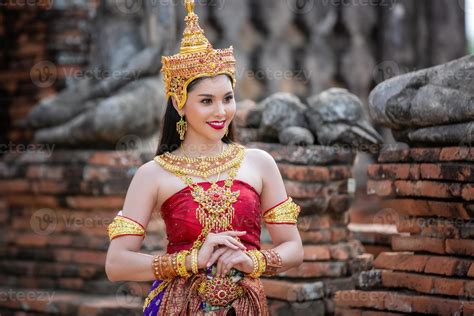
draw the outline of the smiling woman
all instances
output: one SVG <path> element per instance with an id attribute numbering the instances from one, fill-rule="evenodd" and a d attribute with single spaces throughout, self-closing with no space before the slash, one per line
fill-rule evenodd
<path id="1" fill-rule="evenodd" d="M 156 157 L 139 168 L 129 187 L 122 212 L 117 216 L 109 227 L 110 244 L 106 262 L 106 272 L 111 281 L 154 281 L 144 304 L 144 315 L 269 315 L 268 307 L 260 275 L 271 276 L 299 265 L 303 259 L 303 247 L 296 224 L 300 209 L 286 193 L 282 177 L 272 156 L 260 149 L 248 149 L 234 141 L 232 123 L 236 110 L 234 97 L 235 75 L 235 61 L 232 48 L 214 49 L 205 37 L 193 10 L 194 2 L 186 0 L 188 14 L 180 54 L 163 57 L 163 71 L 168 101 L 161 138 Z M 153 256 L 139 253 L 151 214 L 154 209 L 159 209 L 165 223 L 168 242 L 166 253 Z M 261 250 L 260 245 L 261 222 L 262 217 L 272 240 L 274 248 Z"/>
<path id="2" fill-rule="evenodd" d="M 160 155 L 166 152 L 171 152 L 176 150 L 181 146 L 186 147 L 191 144 L 200 144 L 201 149 L 206 151 L 205 145 L 210 142 L 206 140 L 209 126 L 217 129 L 211 137 L 210 146 L 215 145 L 215 140 L 218 139 L 227 144 L 231 143 L 235 140 L 234 131 L 232 120 L 235 114 L 236 106 L 233 93 L 232 78 L 227 75 L 218 75 L 214 77 L 200 77 L 192 81 L 186 88 L 188 99 L 185 106 L 180 110 L 174 98 L 169 98 L 164 118 L 160 142 L 156 154 Z M 202 135 L 203 127 L 207 127 Z M 223 122 L 219 125 L 216 121 Z M 180 142 L 183 140 L 184 145 Z"/>

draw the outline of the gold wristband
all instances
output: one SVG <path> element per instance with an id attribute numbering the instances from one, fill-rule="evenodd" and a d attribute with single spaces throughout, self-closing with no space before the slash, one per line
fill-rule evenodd
<path id="1" fill-rule="evenodd" d="M 194 274 L 198 274 L 198 249 L 192 249 L 191 254 L 191 263 L 192 273 Z"/>
<path id="2" fill-rule="evenodd" d="M 247 253 L 251 258 L 253 262 L 254 268 L 253 266 L 253 270 L 248 276 L 252 278 L 259 278 L 265 270 L 266 268 L 266 263 L 263 255 L 260 251 L 256 250 L 249 250 L 251 251 L 247 251 Z"/>
<path id="3" fill-rule="evenodd" d="M 191 253 L 187 250 L 182 250 L 177 254 L 176 265 L 176 269 L 177 273 L 180 277 L 187 278 L 191 276 L 188 272 L 186 268 L 186 256 L 190 254 Z"/>
<path id="4" fill-rule="evenodd" d="M 266 263 L 266 268 L 263 274 L 263 275 L 267 276 L 271 276 L 276 275 L 281 268 L 282 266 L 282 261 L 281 257 L 276 250 L 272 249 L 267 249 L 269 250 L 262 250 L 261 252 L 265 259 Z"/>
<path id="5" fill-rule="evenodd" d="M 171 279 L 175 277 L 177 275 L 175 270 L 173 266 L 173 259 L 174 253 L 173 255 L 167 254 L 163 254 L 165 255 L 157 255 L 153 257 L 152 266 L 153 272 L 156 279 L 161 280 Z"/>

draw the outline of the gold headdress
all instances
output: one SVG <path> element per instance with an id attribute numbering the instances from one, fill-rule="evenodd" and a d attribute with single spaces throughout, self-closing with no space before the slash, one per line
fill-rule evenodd
<path id="1" fill-rule="evenodd" d="M 195 79 L 201 77 L 210 77 L 222 74 L 228 74 L 232 79 L 233 88 L 235 85 L 235 60 L 232 46 L 226 49 L 214 49 L 204 34 L 204 32 L 199 25 L 199 18 L 194 12 L 194 0 L 184 0 L 188 14 L 185 18 L 185 27 L 179 53 L 171 56 L 163 56 L 161 73 L 163 73 L 167 98 L 174 97 L 179 109 L 183 107 L 187 98 L 187 94 L 186 90 L 189 83 Z"/>

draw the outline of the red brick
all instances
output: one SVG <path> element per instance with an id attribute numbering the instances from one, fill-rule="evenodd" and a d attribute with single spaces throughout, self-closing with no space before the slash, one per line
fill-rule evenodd
<path id="1" fill-rule="evenodd" d="M 452 296 L 463 296 L 464 294 L 465 280 L 457 279 L 453 279 L 438 277 L 433 277 L 433 289 L 432 294 L 438 294 Z"/>
<path id="2" fill-rule="evenodd" d="M 27 179 L 28 178 L 34 179 L 39 178 L 44 179 L 59 180 L 63 179 L 64 175 L 64 168 L 63 166 L 59 166 L 37 165 L 31 165 L 33 166 L 28 166 L 26 174 Z"/>
<path id="3" fill-rule="evenodd" d="M 341 307 L 359 307 L 372 308 L 382 310 L 384 309 L 384 300 L 387 295 L 387 292 L 370 291 L 350 290 L 345 291 L 339 291 L 335 293 L 334 300 L 336 306 Z"/>
<path id="4" fill-rule="evenodd" d="M 304 260 L 307 261 L 314 261 L 329 260 L 331 257 L 330 252 L 328 246 L 323 245 L 319 246 L 313 245 L 304 245 Z"/>
<path id="5" fill-rule="evenodd" d="M 303 243 L 311 244 L 335 243 L 341 241 L 346 241 L 349 236 L 349 232 L 347 228 L 332 228 L 330 229 L 323 229 L 316 231 L 300 231 L 300 235 Z"/>
<path id="6" fill-rule="evenodd" d="M 449 276 L 458 275 L 462 276 L 466 274 L 461 272 L 467 268 L 461 269 L 459 268 L 466 265 L 470 263 L 464 260 L 452 257 L 436 256 L 430 256 L 426 264 L 424 272 L 431 274 L 436 274 Z"/>
<path id="7" fill-rule="evenodd" d="M 397 230 L 400 233 L 404 233 L 417 234 L 421 233 L 422 229 L 421 225 L 420 227 L 420 222 L 415 218 L 400 218 L 396 224 Z"/>
<path id="8" fill-rule="evenodd" d="M 301 283 L 297 283 L 279 280 L 271 279 L 262 279 L 262 282 L 266 296 L 270 298 L 278 299 L 291 302 L 300 301 L 298 302 L 312 300 L 321 298 L 324 294 L 323 293 L 323 286 L 322 282 Z"/>
<path id="9" fill-rule="evenodd" d="M 335 260 L 345 261 L 346 260 L 352 257 L 351 254 L 351 250 L 349 244 L 345 243 L 339 243 L 341 244 L 334 245 L 330 245 L 329 248 L 331 254 L 331 258 Z"/>
<path id="10" fill-rule="evenodd" d="M 286 179 L 307 182 L 326 182 L 330 180 L 330 175 L 329 168 L 325 167 L 315 166 L 301 166 L 283 163 L 278 163 L 278 167 L 282 177 Z"/>
<path id="11" fill-rule="evenodd" d="M 411 160 L 418 162 L 430 162 L 439 161 L 439 157 L 441 150 L 440 148 L 411 148 L 410 151 L 409 155 Z"/>
<path id="12" fill-rule="evenodd" d="M 464 296 L 472 300 L 473 297 L 474 299 L 474 280 L 467 280 L 465 281 L 464 290 Z"/>
<path id="13" fill-rule="evenodd" d="M 462 310 L 463 302 L 459 300 L 451 299 L 440 298 L 433 296 L 412 296 L 413 308 L 413 312 L 430 314 L 443 315 L 461 315 Z"/>
<path id="14" fill-rule="evenodd" d="M 432 181 L 410 181 L 398 180 L 394 181 L 394 185 L 397 196 L 408 196 L 425 197 L 446 198 L 461 197 L 461 184 L 457 183 L 443 183 Z"/>
<path id="15" fill-rule="evenodd" d="M 11 206 L 19 206 L 23 207 L 28 206 L 28 207 L 47 208 L 55 208 L 59 206 L 59 202 L 55 196 L 41 195 L 14 195 L 10 194 L 5 197 L 7 203 Z"/>
<path id="16" fill-rule="evenodd" d="M 294 198 L 311 198 L 323 194 L 326 190 L 326 186 L 320 183 L 305 183 L 294 181 L 288 180 L 284 180 L 284 184 L 288 195 Z"/>
<path id="17" fill-rule="evenodd" d="M 408 313 L 412 311 L 412 301 L 411 297 L 403 295 L 399 295 L 398 293 L 394 292 L 390 292 L 385 296 L 384 303 L 385 309 L 387 310 L 400 312 L 404 312 Z"/>
<path id="18" fill-rule="evenodd" d="M 445 244 L 443 239 L 414 236 L 404 237 L 406 236 L 392 236 L 392 249 L 395 251 L 425 251 L 433 253 L 441 254 L 445 254 Z"/>
<path id="19" fill-rule="evenodd" d="M 474 159 L 474 153 L 471 148 L 467 147 L 444 147 L 446 148 L 442 148 L 440 155 L 440 160 L 443 161 L 473 161 Z"/>
<path id="20" fill-rule="evenodd" d="M 131 152 L 113 151 L 95 151 L 89 160 L 89 165 L 102 165 L 116 167 L 127 167 L 140 166 L 142 163 L 138 156 Z"/>
<path id="21" fill-rule="evenodd" d="M 408 150 L 410 149 L 396 149 L 394 150 L 388 149 L 381 151 L 378 158 L 378 162 L 404 162 L 408 160 L 410 151 Z"/>
<path id="22" fill-rule="evenodd" d="M 385 252 L 378 255 L 374 262 L 374 267 L 378 269 L 385 269 L 407 271 L 419 272 L 423 272 L 426 266 L 426 264 L 429 258 L 428 256 L 420 255 L 414 255 L 410 253 Z"/>
<path id="23" fill-rule="evenodd" d="M 352 169 L 351 171 L 352 166 L 339 166 L 335 165 L 337 166 L 331 166 L 329 167 L 330 177 L 331 180 L 340 180 L 347 179 L 352 177 Z"/>
<path id="24" fill-rule="evenodd" d="M 59 249 L 55 251 L 55 257 L 58 262 L 69 262 L 100 265 L 105 265 L 105 261 L 106 253 L 102 251 L 90 251 L 86 250 L 82 251 L 69 249 Z"/>
<path id="25" fill-rule="evenodd" d="M 467 274 L 468 276 L 474 278 L 474 263 L 471 263 L 470 267 Z"/>
<path id="26" fill-rule="evenodd" d="M 39 181 L 35 181 L 31 182 L 32 192 L 39 194 L 43 193 L 50 194 L 55 194 L 66 193 L 67 191 L 67 184 L 65 181 L 43 180 L 37 180 Z"/>
<path id="27" fill-rule="evenodd" d="M 433 277 L 429 276 L 412 273 L 399 272 L 387 271 L 382 271 L 382 283 L 384 287 L 393 288 L 405 288 L 417 291 L 423 293 L 430 293 L 433 286 Z"/>
<path id="28" fill-rule="evenodd" d="M 299 266 L 288 270 L 279 274 L 279 276 L 292 277 L 305 278 L 328 277 L 339 277 L 347 275 L 347 262 L 336 262 L 332 261 L 330 262 L 304 262 Z"/>
<path id="29" fill-rule="evenodd" d="M 474 184 L 470 183 L 470 184 L 463 185 L 462 190 L 462 198 L 465 200 L 470 201 L 474 200 Z"/>
<path id="30" fill-rule="evenodd" d="M 448 202 L 443 202 L 414 199 L 389 199 L 381 202 L 381 207 L 395 209 L 400 215 L 423 216 L 438 216 L 450 218 L 455 218 L 470 219 L 471 217 L 465 207 L 462 203 Z"/>
<path id="31" fill-rule="evenodd" d="M 466 302 L 464 302 L 463 307 L 463 315 L 474 315 L 474 302 L 470 301 Z"/>
<path id="32" fill-rule="evenodd" d="M 419 165 L 415 164 L 370 164 L 367 170 L 367 174 L 370 179 L 380 180 L 387 179 L 410 179 L 415 180 L 419 179 Z"/>
<path id="33" fill-rule="evenodd" d="M 395 191 L 394 190 L 394 186 L 392 181 L 384 180 L 377 181 L 373 180 L 368 180 L 367 183 L 367 194 L 371 195 L 374 194 L 384 197 L 393 195 Z"/>
<path id="34" fill-rule="evenodd" d="M 422 178 L 425 179 L 449 180 L 454 181 L 465 181 L 474 182 L 474 166 L 467 164 L 443 163 L 445 164 L 421 164 L 420 169 Z"/>
<path id="35" fill-rule="evenodd" d="M 70 196 L 66 198 L 67 204 L 69 207 L 79 209 L 101 208 L 106 209 L 120 209 L 123 207 L 124 197 L 122 196 L 93 197 L 87 196 Z"/>
<path id="36" fill-rule="evenodd" d="M 0 195 L 14 193 L 22 193 L 29 192 L 30 190 L 30 185 L 29 181 L 22 179 L 11 179 L 7 180 L 0 180 Z"/>
<path id="37" fill-rule="evenodd" d="M 474 241 L 469 239 L 447 239 L 446 242 L 446 253 L 461 255 L 474 256 Z"/>

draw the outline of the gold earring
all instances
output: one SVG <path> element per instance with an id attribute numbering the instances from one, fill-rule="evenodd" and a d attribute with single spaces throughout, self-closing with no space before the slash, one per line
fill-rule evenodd
<path id="1" fill-rule="evenodd" d="M 180 119 L 176 124 L 176 129 L 180 137 L 180 140 L 184 140 L 184 136 L 186 132 L 187 128 L 187 122 L 184 120 L 182 115 L 180 115 Z"/>

